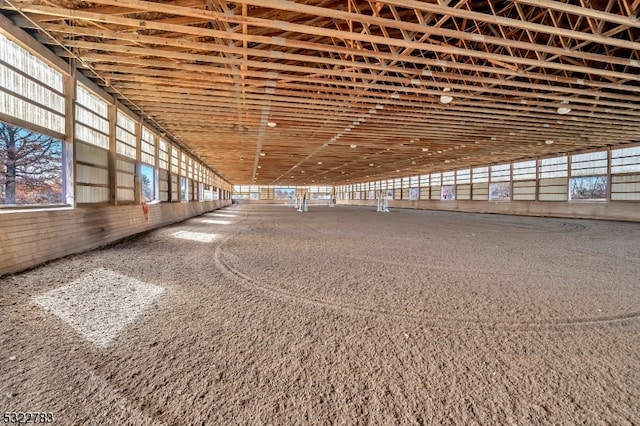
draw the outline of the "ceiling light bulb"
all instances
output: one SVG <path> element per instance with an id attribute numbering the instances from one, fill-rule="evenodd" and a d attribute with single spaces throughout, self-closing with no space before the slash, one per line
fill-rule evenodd
<path id="1" fill-rule="evenodd" d="M 444 104 L 448 104 L 452 102 L 453 98 L 452 96 L 448 95 L 443 95 L 441 96 L 440 97 L 440 102 Z"/>
<path id="2" fill-rule="evenodd" d="M 270 122 L 270 120 L 267 124 L 268 127 L 273 128 L 277 126 L 277 123 L 273 122 Z"/>
<path id="3" fill-rule="evenodd" d="M 453 101 L 453 97 L 449 95 L 444 94 L 440 96 L 440 102 L 444 104 L 447 104 Z M 451 91 L 451 88 L 445 87 L 444 89 L 443 87 L 443 92 L 445 92 L 446 93 Z"/>
<path id="4" fill-rule="evenodd" d="M 557 109 L 557 113 L 561 115 L 564 115 L 569 113 L 570 111 L 571 113 L 571 108 L 567 107 L 558 107 Z"/>
<path id="5" fill-rule="evenodd" d="M 350 148 L 355 148 L 358 146 L 356 144 L 352 144 L 351 143 Z"/>
<path id="6" fill-rule="evenodd" d="M 264 152 L 260 152 L 260 154 L 259 155 L 263 157 L 267 154 Z"/>
<path id="7" fill-rule="evenodd" d="M 545 140 L 545 144 L 550 145 L 554 143 L 554 141 L 552 140 Z"/>

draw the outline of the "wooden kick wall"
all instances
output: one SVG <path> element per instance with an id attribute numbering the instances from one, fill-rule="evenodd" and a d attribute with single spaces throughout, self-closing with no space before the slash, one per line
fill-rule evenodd
<path id="1" fill-rule="evenodd" d="M 229 205 L 232 200 L 180 203 L 164 203 L 148 205 L 148 222 L 140 205 L 130 205 L 112 206 L 98 205 L 92 207 L 11 211 L 0 211 L 0 276 L 10 273 L 15 273 L 61 257 L 89 250 L 156 228 L 167 225 Z"/>
<path id="2" fill-rule="evenodd" d="M 389 208 L 405 208 L 483 213 L 552 217 L 562 217 L 630 221 L 640 222 L 640 209 L 636 203 L 630 202 L 582 202 L 506 201 L 469 201 L 463 200 L 441 201 L 432 201 L 420 200 L 416 201 L 402 200 L 389 200 Z M 338 200 L 338 204 L 369 206 L 375 210 L 377 206 L 377 200 Z"/>

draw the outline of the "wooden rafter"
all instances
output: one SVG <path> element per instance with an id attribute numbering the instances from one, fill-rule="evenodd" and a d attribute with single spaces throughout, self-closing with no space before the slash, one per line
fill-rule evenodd
<path id="1" fill-rule="evenodd" d="M 516 0 L 509 2 L 386 0 L 310 0 L 293 2 L 285 0 L 95 0 L 89 3 L 73 0 L 9 0 L 2 5 L 3 13 L 47 43 L 61 56 L 76 63 L 91 78 L 95 78 L 109 92 L 126 96 L 122 103 L 133 102 L 234 183 L 287 184 L 335 184 L 439 170 L 636 142 L 640 133 L 640 28 L 637 19 L 639 0 L 581 0 L 573 3 L 551 0 Z M 570 106 L 568 115 L 558 115 L 558 107 Z M 452 95 L 452 103 L 441 103 L 441 95 Z M 56 45 L 61 44 L 78 56 L 74 58 Z M 12 6 L 31 18 L 27 22 Z"/>

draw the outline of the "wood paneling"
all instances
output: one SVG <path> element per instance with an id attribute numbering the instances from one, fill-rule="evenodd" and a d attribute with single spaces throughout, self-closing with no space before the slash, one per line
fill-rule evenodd
<path id="1" fill-rule="evenodd" d="M 540 179 L 539 184 L 539 188 L 538 201 L 568 201 L 568 189 L 567 178 L 549 178 L 547 179 Z"/>
<path id="2" fill-rule="evenodd" d="M 230 204 L 228 200 L 191 203 L 168 203 L 149 205 L 149 222 L 146 221 L 140 205 L 116 206 L 101 206 L 72 209 L 60 209 L 16 211 L 0 211 L 0 239 L 3 243 L 0 247 L 0 275 L 17 272 L 60 257 L 96 248 L 142 232 L 183 220 Z"/>
<path id="3" fill-rule="evenodd" d="M 464 184 L 462 185 L 457 185 L 456 188 L 456 198 L 459 200 L 470 200 L 471 198 L 471 185 L 469 184 Z"/>
<path id="4" fill-rule="evenodd" d="M 611 200 L 620 201 L 640 201 L 640 175 L 615 175 L 611 177 Z"/>
<path id="5" fill-rule="evenodd" d="M 512 181 L 512 199 L 515 201 L 535 201 L 536 197 L 536 180 L 531 180 L 529 181 Z"/>
<path id="6" fill-rule="evenodd" d="M 484 201 L 488 200 L 489 196 L 489 183 L 476 183 L 472 185 L 472 200 L 477 201 Z"/>
<path id="7" fill-rule="evenodd" d="M 566 203 L 515 201 L 508 202 L 498 201 L 494 202 L 472 201 L 463 201 L 459 200 L 442 202 L 438 201 L 401 201 L 393 200 L 388 203 L 392 214 L 394 209 L 401 208 L 413 208 L 431 210 L 456 211 L 475 213 L 488 213 L 535 216 L 616 220 L 640 222 L 640 210 L 635 202 L 564 202 Z M 366 200 L 338 200 L 338 208 L 342 205 L 353 205 L 366 207 L 375 211 L 377 202 Z"/>

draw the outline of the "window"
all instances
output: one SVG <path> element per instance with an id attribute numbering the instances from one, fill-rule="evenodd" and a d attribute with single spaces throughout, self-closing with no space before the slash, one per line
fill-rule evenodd
<path id="1" fill-rule="evenodd" d="M 180 201 L 188 201 L 187 182 L 187 178 L 185 177 L 180 177 Z"/>
<path id="2" fill-rule="evenodd" d="M 517 162 L 513 164 L 513 181 L 528 180 L 536 180 L 536 161 L 534 160 L 527 161 Z"/>
<path id="3" fill-rule="evenodd" d="M 469 184 L 471 180 L 471 170 L 469 169 L 460 169 L 462 170 L 457 170 L 456 175 L 456 180 L 457 184 Z"/>
<path id="4" fill-rule="evenodd" d="M 582 176 L 607 175 L 607 151 L 601 151 L 599 152 L 571 155 L 571 176 Z"/>
<path id="5" fill-rule="evenodd" d="M 431 182 L 431 186 L 440 186 L 441 184 L 441 173 L 432 173 L 430 178 Z"/>
<path id="6" fill-rule="evenodd" d="M 63 74 L 52 67 L 0 33 L 0 103 L 4 114 L 35 125 L 53 132 L 61 137 L 65 134 L 65 98 L 63 93 L 64 81 Z"/>
<path id="7" fill-rule="evenodd" d="M 82 85 L 77 84 L 76 115 L 75 135 L 77 139 L 82 141 L 105 149 L 109 149 L 109 132 L 108 109 L 107 102 L 91 92 Z"/>
<path id="8" fill-rule="evenodd" d="M 455 174 L 452 170 L 447 172 L 443 172 L 442 175 L 442 184 L 445 185 L 451 185 L 455 184 Z"/>
<path id="9" fill-rule="evenodd" d="M 155 166 L 156 161 L 155 156 L 156 158 L 155 150 L 156 152 L 156 137 L 150 130 L 145 127 L 142 128 L 141 147 L 141 161 L 151 166 Z"/>
<path id="10" fill-rule="evenodd" d="M 540 178 L 543 179 L 550 178 L 567 177 L 567 159 L 566 155 L 561 157 L 558 157 L 543 159 L 540 162 Z"/>
<path id="11" fill-rule="evenodd" d="M 116 197 L 118 202 L 135 202 L 135 182 L 136 166 L 135 161 L 119 158 L 116 162 Z"/>
<path id="12" fill-rule="evenodd" d="M 180 156 L 180 175 L 186 177 L 188 176 L 187 165 L 187 157 L 185 153 L 181 151 Z"/>
<path id="13" fill-rule="evenodd" d="M 169 149 L 172 147 L 163 139 L 158 140 L 158 167 L 164 170 L 169 170 Z"/>
<path id="14" fill-rule="evenodd" d="M 61 140 L 32 131 L 5 123 L 0 121 L 0 204 L 11 205 L 40 204 L 57 204 L 63 202 L 63 144 Z"/>
<path id="15" fill-rule="evenodd" d="M 607 176 L 578 176 L 570 178 L 569 197 L 570 200 L 605 200 L 607 196 Z"/>
<path id="16" fill-rule="evenodd" d="M 640 146 L 618 149 L 611 150 L 611 174 L 636 173 L 640 172 Z"/>
<path id="17" fill-rule="evenodd" d="M 475 183 L 485 183 L 489 181 L 489 171 L 488 167 L 474 167 L 472 170 L 472 182 Z"/>
<path id="18" fill-rule="evenodd" d="M 141 166 L 142 200 L 145 202 L 150 202 L 156 200 L 155 185 L 155 169 L 151 166 L 146 164 L 142 164 Z"/>
<path id="19" fill-rule="evenodd" d="M 506 182 L 511 180 L 511 168 L 510 164 L 503 164 L 499 165 L 492 165 L 490 172 L 491 173 L 490 178 L 490 182 Z"/>
<path id="20" fill-rule="evenodd" d="M 171 172 L 174 174 L 179 174 L 180 170 L 179 166 L 179 162 L 180 154 L 179 149 L 174 146 L 171 150 Z"/>
<path id="21" fill-rule="evenodd" d="M 158 174 L 159 200 L 164 202 L 169 201 L 169 184 L 170 180 L 169 171 L 169 159 L 170 155 L 169 152 L 171 147 L 169 143 L 162 139 L 158 139 L 158 166 L 159 170 Z"/>
<path id="22" fill-rule="evenodd" d="M 142 163 L 141 168 L 141 174 L 142 192 L 141 197 L 144 202 L 150 202 L 157 199 L 156 188 L 156 175 L 155 164 L 156 158 L 155 154 L 156 148 L 156 137 L 149 129 L 143 126 L 142 128 L 141 147 L 141 159 Z"/>
<path id="23" fill-rule="evenodd" d="M 617 149 L 611 150 L 611 178 L 610 197 L 612 201 L 640 201 L 640 145 L 626 148 Z"/>
<path id="24" fill-rule="evenodd" d="M 441 188 L 441 201 L 452 201 L 456 199 L 456 189 L 455 185 L 443 185 Z"/>
<path id="25" fill-rule="evenodd" d="M 607 196 L 607 190 L 608 184 L 607 173 L 608 155 L 606 151 L 571 155 L 571 176 L 569 184 L 569 200 L 605 200 Z"/>
<path id="26" fill-rule="evenodd" d="M 137 150 L 136 147 L 136 136 L 135 121 L 119 110 L 117 111 L 116 132 L 116 152 L 121 155 L 128 157 L 132 159 L 136 159 Z"/>

